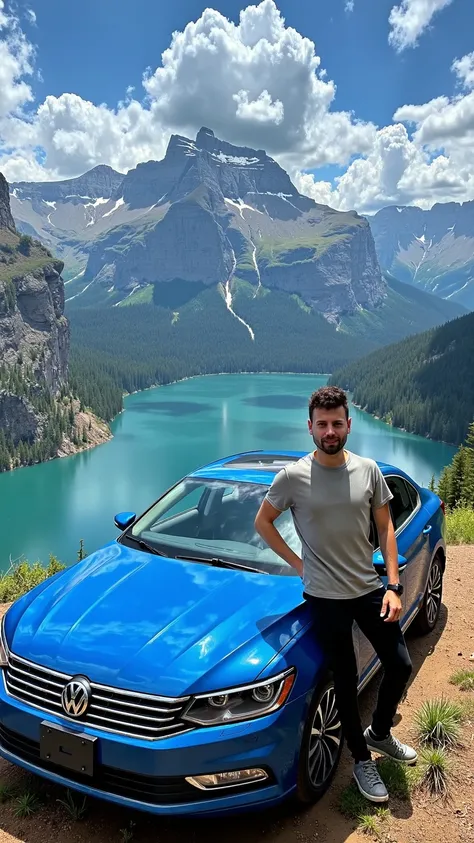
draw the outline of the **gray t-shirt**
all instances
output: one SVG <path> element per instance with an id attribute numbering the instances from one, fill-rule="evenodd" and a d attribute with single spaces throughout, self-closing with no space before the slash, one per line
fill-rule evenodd
<path id="1" fill-rule="evenodd" d="M 271 505 L 281 511 L 291 509 L 296 531 L 301 541 L 304 570 L 303 580 L 305 592 L 316 597 L 343 599 L 356 598 L 381 587 L 381 580 L 373 565 L 373 547 L 369 539 L 371 510 L 383 506 L 393 497 L 379 468 L 374 460 L 347 451 L 347 459 L 344 465 L 336 468 L 323 467 L 311 453 L 295 463 L 285 466 L 276 476 L 266 496 Z"/>

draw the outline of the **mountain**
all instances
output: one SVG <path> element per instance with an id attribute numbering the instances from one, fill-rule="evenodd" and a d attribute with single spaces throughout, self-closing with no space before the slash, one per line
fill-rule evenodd
<path id="1" fill-rule="evenodd" d="M 211 130 L 202 128 L 194 141 L 173 134 L 163 161 L 144 162 L 121 178 L 113 171 L 97 168 L 79 179 L 47 186 L 23 183 L 11 185 L 14 218 L 31 227 L 52 245 L 53 237 L 62 256 L 69 251 L 77 276 L 67 286 L 67 298 L 76 305 L 115 304 L 151 285 L 154 303 L 182 303 L 209 286 L 222 285 L 222 294 L 231 310 L 233 282 L 238 279 L 250 282 L 256 293 L 263 287 L 300 295 L 304 302 L 336 324 L 343 313 L 352 313 L 361 307 L 372 309 L 382 303 L 388 291 L 380 273 L 368 221 L 354 212 L 340 213 L 300 195 L 283 169 L 263 151 L 235 146 L 217 139 Z"/>
<path id="2" fill-rule="evenodd" d="M 331 382 L 349 389 L 356 404 L 397 427 L 435 439 L 458 445 L 464 441 L 470 424 L 474 418 L 474 312 L 442 325 L 442 326 L 409 338 L 398 344 L 388 346 L 332 373 Z"/>
<path id="3" fill-rule="evenodd" d="M 38 239 L 66 264 L 65 278 L 72 277 L 82 271 L 86 265 L 90 244 L 98 232 L 114 226 L 111 211 L 116 206 L 112 198 L 122 185 L 123 175 L 104 165 L 100 165 L 78 178 L 63 181 L 34 183 L 20 182 L 10 184 L 10 198 L 12 211 L 18 230 Z"/>
<path id="4" fill-rule="evenodd" d="M 382 209 L 370 218 L 370 224 L 380 265 L 398 278 L 444 298 L 460 303 L 470 310 L 474 310 L 474 201 L 461 204 L 456 203 L 436 204 L 429 212 L 416 207 L 391 206 Z"/>
<path id="5" fill-rule="evenodd" d="M 0 173 L 0 471 L 15 465 L 33 462 L 53 456 L 63 449 L 75 449 L 78 436 L 78 422 L 92 426 L 92 418 L 79 411 L 78 404 L 68 389 L 69 324 L 64 314 L 64 285 L 61 276 L 63 264 L 52 257 L 45 246 L 16 231 L 10 209 L 8 185 Z"/>

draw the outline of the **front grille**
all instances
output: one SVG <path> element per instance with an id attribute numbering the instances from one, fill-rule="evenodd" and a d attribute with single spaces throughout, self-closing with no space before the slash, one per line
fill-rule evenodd
<path id="1" fill-rule="evenodd" d="M 7 690 L 11 696 L 37 708 L 46 713 L 52 713 L 95 728 L 146 740 L 155 740 L 179 734 L 190 730 L 191 726 L 182 720 L 182 715 L 189 698 L 178 698 L 162 697 L 121 690 L 102 685 L 91 683 L 92 693 L 89 708 L 82 718 L 68 718 L 62 706 L 61 695 L 65 685 L 74 677 L 42 667 L 10 654 L 5 677 Z"/>
<path id="2" fill-rule="evenodd" d="M 102 765 L 96 765 L 93 777 L 85 777 L 80 774 L 47 762 L 41 759 L 39 743 L 27 738 L 0 725 L 0 746 L 18 758 L 34 765 L 38 768 L 58 774 L 69 780 L 86 785 L 104 793 L 110 793 L 152 805 L 167 804 L 175 804 L 200 801 L 208 797 L 205 791 L 198 790 L 186 781 L 184 777 L 174 776 L 163 777 L 145 776 L 136 773 Z"/>

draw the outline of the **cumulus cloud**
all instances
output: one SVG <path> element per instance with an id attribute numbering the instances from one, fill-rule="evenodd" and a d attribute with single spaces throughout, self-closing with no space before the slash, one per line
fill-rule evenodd
<path id="1" fill-rule="evenodd" d="M 34 98 L 30 86 L 23 77 L 32 75 L 33 70 L 32 64 L 34 55 L 34 50 L 19 27 L 18 19 L 5 11 L 4 0 L 0 0 L 0 119 L 13 112 Z"/>
<path id="2" fill-rule="evenodd" d="M 11 91 L 3 111 L 10 111 L 10 119 L 0 125 L 4 144 L 16 150 L 0 162 L 8 175 L 21 170 L 21 161 L 39 146 L 43 151 L 43 172 L 65 177 L 74 175 L 105 161 L 123 172 L 143 160 L 161 157 L 171 130 L 193 136 L 202 125 L 210 126 L 218 135 L 235 143 L 264 148 L 285 166 L 317 167 L 327 163 L 347 164 L 354 155 L 369 152 L 377 127 L 334 108 L 336 87 L 323 70 L 313 42 L 287 25 L 273 0 L 263 0 L 242 10 L 237 25 L 217 11 L 209 8 L 180 32 L 174 33 L 157 69 L 146 71 L 143 80 L 145 98 L 141 103 L 130 88 L 115 109 L 85 101 L 74 93 L 48 97 L 26 121 L 12 115 L 13 107 L 31 100 L 31 90 L 19 77 L 31 72 L 32 49 L 15 23 L 12 29 L 24 52 L 7 44 L 10 60 L 16 62 L 8 77 L 20 86 L 14 96 L 11 85 L 3 85 Z"/>
<path id="3" fill-rule="evenodd" d="M 313 42 L 287 25 L 273 0 L 267 0 L 242 10 L 237 24 L 230 21 L 217 11 L 207 8 L 199 18 L 174 35 L 157 68 L 148 70 L 143 76 L 143 98 L 130 86 L 114 108 L 88 101 L 71 92 L 49 97 L 33 108 L 31 84 L 35 55 L 15 16 L 5 11 L 4 0 L 0 0 L 0 167 L 10 181 L 59 179 L 75 176 L 100 163 L 107 163 L 123 173 L 142 161 L 162 158 L 172 130 L 192 137 L 203 124 L 231 142 L 267 149 L 290 173 L 299 189 L 319 202 L 343 209 L 353 208 L 369 212 L 389 203 L 430 205 L 436 202 L 474 198 L 474 53 L 455 60 L 451 68 L 460 86 L 453 97 L 441 96 L 426 103 L 401 106 L 395 114 L 393 125 L 379 128 L 335 107 L 336 86 L 322 67 Z M 441 0 L 405 0 L 392 10 L 391 23 L 399 34 L 403 15 L 413 41 L 441 6 Z M 316 180 L 309 171 L 328 164 L 337 164 L 348 169 L 333 182 Z M 418 28 L 406 21 L 418 10 Z"/>
<path id="4" fill-rule="evenodd" d="M 399 53 L 407 48 L 416 46 L 421 35 L 429 25 L 434 15 L 451 4 L 454 0 L 402 0 L 401 4 L 393 7 L 390 13 L 389 22 L 391 29 L 389 36 L 389 42 Z"/>
<path id="5" fill-rule="evenodd" d="M 300 190 L 320 202 L 342 210 L 354 209 L 370 213 L 386 205 L 395 204 L 402 205 L 406 204 L 429 208 L 436 202 L 459 201 L 474 197 L 474 173 L 468 161 L 441 153 L 433 157 L 429 151 L 410 138 L 405 126 L 399 123 L 379 130 L 372 150 L 368 156 L 355 160 L 341 177 L 336 178 L 334 187 L 327 182 L 317 182 L 312 175 L 305 173 L 295 173 L 295 181 Z"/>
<path id="6" fill-rule="evenodd" d="M 263 148 L 287 161 L 297 156 L 309 167 L 330 161 L 346 163 L 354 153 L 369 150 L 375 128 L 370 124 L 355 121 L 350 113 L 331 111 L 336 92 L 334 82 L 326 79 L 313 42 L 286 24 L 274 1 L 264 0 L 257 6 L 250 6 L 240 12 L 239 24 L 234 24 L 217 11 L 207 8 L 197 21 L 189 23 L 182 32 L 174 33 L 170 47 L 163 53 L 161 66 L 145 78 L 146 90 L 154 102 L 162 123 L 189 134 L 202 124 L 211 126 L 218 135 L 231 138 L 237 143 Z"/>
<path id="7" fill-rule="evenodd" d="M 457 75 L 459 82 L 466 88 L 474 88 L 474 51 L 460 59 L 454 60 L 452 67 L 453 72 Z"/>

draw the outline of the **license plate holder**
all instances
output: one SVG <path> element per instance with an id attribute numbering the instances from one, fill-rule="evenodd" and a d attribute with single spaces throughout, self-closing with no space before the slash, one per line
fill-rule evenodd
<path id="1" fill-rule="evenodd" d="M 94 773 L 95 750 L 97 739 L 85 734 L 68 730 L 56 725 L 43 721 L 40 728 L 40 757 L 43 761 L 60 766 L 88 777 L 92 777 Z"/>

